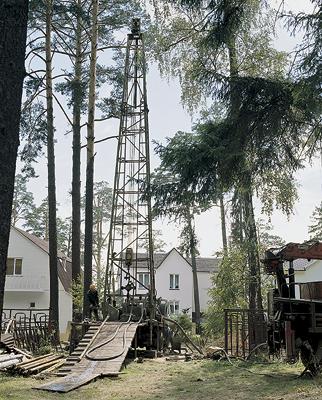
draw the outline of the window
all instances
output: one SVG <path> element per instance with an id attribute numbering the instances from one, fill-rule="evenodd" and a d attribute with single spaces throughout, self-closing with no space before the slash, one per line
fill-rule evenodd
<path id="1" fill-rule="evenodd" d="M 15 275 L 22 275 L 22 259 L 20 258 L 7 258 L 7 268 L 6 275 L 12 276 Z"/>
<path id="2" fill-rule="evenodd" d="M 179 289 L 179 274 L 170 274 L 170 289 Z"/>
<path id="3" fill-rule="evenodd" d="M 175 300 L 171 300 L 170 302 L 169 300 L 169 314 L 172 315 L 178 315 L 179 313 L 179 301 Z"/>
<path id="4" fill-rule="evenodd" d="M 139 285 L 139 289 L 145 289 L 146 287 L 148 288 L 150 284 L 150 277 L 149 273 L 139 273 L 138 275 Z"/>
<path id="5" fill-rule="evenodd" d="M 30 304 L 30 308 L 34 308 L 35 306 L 35 302 L 31 302 Z"/>

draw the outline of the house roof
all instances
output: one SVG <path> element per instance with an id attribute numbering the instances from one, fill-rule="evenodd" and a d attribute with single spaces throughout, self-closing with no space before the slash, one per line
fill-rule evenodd
<path id="1" fill-rule="evenodd" d="M 208 257 L 210 258 L 197 257 L 196 261 L 197 265 L 197 271 L 200 272 L 207 272 L 212 273 L 216 272 L 216 274 L 219 270 L 219 266 L 222 259 L 220 258 Z M 189 262 L 191 263 L 190 259 Z"/>
<path id="2" fill-rule="evenodd" d="M 301 259 L 297 259 L 293 261 L 293 267 L 295 271 L 304 271 L 316 261 L 318 261 L 314 259 L 314 260 Z M 287 268 L 288 268 L 289 264 L 288 262 L 284 262 L 284 267 Z"/>
<path id="3" fill-rule="evenodd" d="M 196 257 L 197 271 L 200 272 L 207 272 L 211 273 L 218 272 L 221 259 L 219 258 L 210 257 L 206 258 L 202 257 Z M 154 263 L 155 269 L 158 269 L 168 256 L 174 251 L 177 252 L 191 267 L 191 259 L 185 258 L 176 248 L 172 248 L 168 253 L 154 253 Z M 146 261 L 138 261 L 138 267 L 144 268 L 148 267 Z M 138 256 L 143 258 L 143 253 Z"/>
<path id="4" fill-rule="evenodd" d="M 72 262 L 71 258 L 65 256 L 62 252 L 58 251 L 57 253 L 58 257 L 57 264 L 58 276 L 65 290 L 65 291 L 69 292 L 71 288 L 72 280 Z M 35 236 L 21 229 L 16 227 L 11 227 L 23 236 L 44 251 L 49 255 L 49 242 Z"/>

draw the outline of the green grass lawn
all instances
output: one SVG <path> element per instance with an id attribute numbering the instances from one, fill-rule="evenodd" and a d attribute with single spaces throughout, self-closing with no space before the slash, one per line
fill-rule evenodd
<path id="1" fill-rule="evenodd" d="M 209 360 L 185 362 L 168 362 L 163 359 L 148 360 L 141 364 L 131 363 L 120 377 L 114 379 L 104 378 L 66 394 L 50 393 L 31 389 L 41 382 L 33 378 L 13 377 L 5 375 L 0 375 L 0 399 L 5 400 L 9 399 L 18 400 L 26 399 L 30 400 L 51 399 L 79 399 L 98 400 L 103 399 L 126 400 L 130 399 L 145 400 L 163 399 L 178 400 L 200 400 L 204 399 L 233 400 L 251 400 L 255 399 L 268 400 L 313 400 L 322 399 L 322 375 L 314 379 L 297 377 L 304 368 L 300 365 L 288 365 L 280 363 L 266 364 L 234 363 L 235 367 L 224 361 L 218 362 Z M 259 374 L 269 374 L 270 376 Z"/>

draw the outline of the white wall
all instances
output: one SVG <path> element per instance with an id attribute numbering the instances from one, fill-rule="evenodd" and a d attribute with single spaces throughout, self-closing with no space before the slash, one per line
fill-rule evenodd
<path id="1" fill-rule="evenodd" d="M 300 283 L 322 281 L 322 260 L 315 260 L 307 267 L 305 271 L 295 271 L 295 283 Z M 297 284 L 296 286 L 296 298 L 300 298 L 299 292 L 299 288 Z"/>
<path id="2" fill-rule="evenodd" d="M 49 309 L 49 255 L 28 239 L 14 229 L 11 229 L 8 252 L 8 257 L 22 258 L 22 276 L 6 276 L 6 281 L 4 301 L 4 308 L 17 308 L 30 309 L 30 302 L 34 302 L 36 309 Z M 60 330 L 62 333 L 66 330 L 68 321 L 72 320 L 72 299 L 70 294 L 65 291 L 60 281 L 59 284 L 59 310 Z"/>
<path id="3" fill-rule="evenodd" d="M 176 300 L 180 302 L 180 312 L 186 308 L 190 308 L 189 312 L 190 316 L 194 308 L 193 285 L 192 269 L 190 265 L 174 248 L 156 270 L 156 276 L 155 274 L 156 283 L 157 297 L 161 297 L 166 300 Z M 211 274 L 210 272 L 197 272 L 198 280 L 200 304 L 201 311 L 205 311 L 208 307 L 208 303 L 210 299 L 208 292 L 212 285 Z M 170 289 L 170 274 L 179 274 L 179 289 Z M 137 293 L 140 294 L 144 294 L 148 291 L 138 288 Z M 138 273 L 147 273 L 147 269 L 138 269 Z"/>
<path id="4" fill-rule="evenodd" d="M 159 267 L 156 271 L 156 284 L 157 296 L 170 301 L 173 300 L 179 301 L 180 312 L 186 308 L 190 308 L 189 313 L 191 316 L 192 308 L 192 297 L 193 291 L 191 266 L 183 258 L 177 251 L 173 249 Z M 170 289 L 170 274 L 179 274 L 179 289 Z"/>
<path id="5" fill-rule="evenodd" d="M 22 276 L 6 276 L 6 290 L 22 290 L 43 291 L 49 288 L 49 277 L 48 254 L 41 249 L 28 239 L 14 229 L 11 229 L 9 241 L 8 257 L 22 258 Z"/>
<path id="6" fill-rule="evenodd" d="M 212 286 L 211 274 L 208 272 L 199 272 L 201 271 L 197 272 L 198 278 L 199 295 L 200 303 L 200 307 L 201 311 L 205 311 L 208 307 L 208 303 L 210 299 L 209 293 L 209 290 Z"/>

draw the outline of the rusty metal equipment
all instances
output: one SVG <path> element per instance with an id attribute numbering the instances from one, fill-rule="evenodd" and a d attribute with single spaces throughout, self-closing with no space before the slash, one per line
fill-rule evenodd
<path id="1" fill-rule="evenodd" d="M 300 244 L 294 243 L 290 243 L 279 249 L 271 249 L 266 252 L 265 257 L 262 261 L 268 274 L 272 274 L 276 279 L 277 287 L 270 292 L 268 298 L 268 344 L 271 355 L 277 353 L 282 350 L 286 352 L 287 359 L 290 361 L 296 361 L 299 357 L 307 370 L 314 374 L 320 371 L 322 364 L 322 282 L 318 282 L 296 283 L 293 262 L 298 259 L 322 259 L 322 243 L 314 241 L 310 241 Z M 298 284 L 300 296 L 296 297 L 296 286 Z M 285 264 L 287 261 L 289 264 L 287 274 L 285 271 Z"/>
<path id="2" fill-rule="evenodd" d="M 264 310 L 236 309 L 224 309 L 224 320 L 225 328 L 224 347 L 226 352 L 229 356 L 247 359 L 254 349 L 266 339 L 267 331 L 267 323 L 266 319 L 263 319 Z M 254 343 L 251 333 L 254 330 L 260 333 L 261 341 L 258 343 Z"/>

